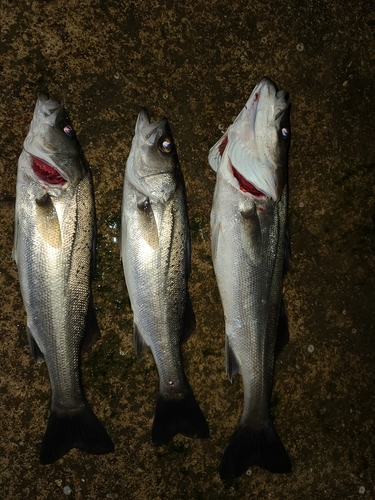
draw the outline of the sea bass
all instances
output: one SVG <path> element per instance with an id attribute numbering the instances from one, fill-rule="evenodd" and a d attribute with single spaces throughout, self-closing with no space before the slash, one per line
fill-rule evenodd
<path id="1" fill-rule="evenodd" d="M 152 440 L 155 445 L 165 444 L 178 433 L 190 437 L 207 438 L 209 434 L 208 426 L 185 375 L 182 362 L 181 343 L 186 340 L 195 329 L 195 318 L 188 290 L 188 281 L 190 270 L 190 243 L 184 181 L 180 168 L 176 149 L 167 119 L 163 118 L 154 123 L 150 123 L 147 110 L 143 109 L 139 114 L 131 149 L 126 165 L 122 209 L 121 254 L 127 287 L 134 316 L 133 339 L 136 352 L 140 360 L 147 345 L 151 350 L 159 372 L 159 393 L 152 429 Z"/>
<path id="2" fill-rule="evenodd" d="M 92 299 L 91 286 L 95 232 L 95 213 L 91 172 L 85 160 L 78 140 L 63 106 L 57 101 L 40 94 L 18 164 L 15 218 L 15 235 L 13 255 L 18 268 L 21 292 L 27 315 L 27 329 L 31 354 L 36 363 L 46 361 L 52 389 L 51 409 L 47 429 L 41 446 L 40 461 L 44 464 L 52 463 L 75 447 L 94 454 L 113 452 L 113 444 L 104 428 L 92 411 L 85 397 L 81 381 L 80 362 L 81 347 L 85 351 L 98 339 L 99 333 Z"/>
<path id="3" fill-rule="evenodd" d="M 235 374 L 241 374 L 243 382 L 244 402 L 242 417 L 227 446 L 220 465 L 220 475 L 223 480 L 229 480 L 239 476 L 247 470 L 249 466 L 257 465 L 272 472 L 280 473 L 291 472 L 290 460 L 270 417 L 270 403 L 273 381 L 275 349 L 280 349 L 288 340 L 287 320 L 281 301 L 283 270 L 286 251 L 287 203 L 287 156 L 290 139 L 289 104 L 285 91 L 277 91 L 275 84 L 264 77 L 256 86 L 244 108 L 223 136 L 210 150 L 209 163 L 217 174 L 211 217 L 211 242 L 213 262 L 225 316 L 226 351 L 226 370 L 230 381 Z"/>

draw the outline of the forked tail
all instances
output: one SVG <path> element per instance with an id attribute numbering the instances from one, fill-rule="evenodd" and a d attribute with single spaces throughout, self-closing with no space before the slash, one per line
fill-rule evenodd
<path id="1" fill-rule="evenodd" d="M 262 426 L 257 428 L 246 426 L 240 424 L 236 429 L 230 439 L 221 461 L 220 468 L 220 476 L 223 481 L 228 481 L 240 476 L 251 466 L 256 465 L 273 473 L 287 473 L 291 472 L 291 463 L 287 452 L 271 420 L 270 420 Z"/>
<path id="2" fill-rule="evenodd" d="M 60 458 L 73 448 L 78 448 L 90 454 L 102 454 L 109 453 L 114 451 L 114 446 L 111 440 L 103 426 L 91 409 L 87 403 L 82 411 L 74 412 L 51 412 L 48 423 L 46 432 L 42 442 L 40 457 L 41 464 L 51 464 Z"/>
<path id="3" fill-rule="evenodd" d="M 175 400 L 167 399 L 160 395 L 157 403 L 152 430 L 152 441 L 154 445 L 159 446 L 165 444 L 179 433 L 191 438 L 209 438 L 209 428 L 205 418 L 192 392 L 189 392 L 183 399 Z"/>

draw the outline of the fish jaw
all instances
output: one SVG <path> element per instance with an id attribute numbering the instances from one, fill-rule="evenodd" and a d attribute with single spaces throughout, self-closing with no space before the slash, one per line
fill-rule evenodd
<path id="1" fill-rule="evenodd" d="M 44 186 L 45 190 L 51 189 L 55 192 L 66 187 L 67 183 L 75 187 L 87 171 L 80 146 L 73 128 L 63 106 L 56 99 L 49 99 L 47 94 L 40 94 L 37 100 L 32 120 L 30 124 L 29 131 L 24 141 L 24 150 L 32 157 L 31 168 L 27 175 Z"/>
<path id="2" fill-rule="evenodd" d="M 278 91 L 274 83 L 267 78 L 263 78 L 255 87 L 245 106 L 233 123 L 218 142 L 211 149 L 209 155 L 209 164 L 216 172 L 223 158 L 226 154 L 237 178 L 237 185 L 240 189 L 257 194 L 261 193 L 275 201 L 279 200 L 286 181 L 286 167 L 290 138 L 289 110 L 290 108 L 286 93 L 282 91 Z"/>
<path id="3" fill-rule="evenodd" d="M 135 134 L 133 138 L 131 150 L 126 165 L 126 170 L 129 180 L 134 187 L 152 201 L 166 203 L 175 192 L 177 188 L 176 177 L 176 171 L 179 171 L 179 164 L 176 149 L 167 119 L 164 117 L 154 123 L 150 123 L 148 113 L 146 109 L 142 109 L 138 117 L 135 129 Z"/>

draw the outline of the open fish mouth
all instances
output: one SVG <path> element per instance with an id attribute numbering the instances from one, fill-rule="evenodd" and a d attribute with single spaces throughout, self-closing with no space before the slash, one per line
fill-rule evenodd
<path id="1" fill-rule="evenodd" d="M 59 185 L 63 186 L 67 181 L 66 179 L 62 177 L 60 173 L 53 167 L 49 164 L 39 158 L 32 156 L 32 168 L 34 173 L 38 179 L 45 183 L 52 185 Z"/>

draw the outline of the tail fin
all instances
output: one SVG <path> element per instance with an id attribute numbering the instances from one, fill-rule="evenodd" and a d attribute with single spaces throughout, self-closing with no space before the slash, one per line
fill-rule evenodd
<path id="1" fill-rule="evenodd" d="M 106 431 L 89 406 L 87 404 L 83 410 L 74 413 L 70 412 L 59 413 L 51 411 L 46 432 L 42 442 L 40 457 L 41 464 L 51 464 L 63 456 L 72 448 L 78 448 L 90 454 L 102 454 L 109 453 L 114 451 L 114 446 Z"/>
<path id="2" fill-rule="evenodd" d="M 159 446 L 166 443 L 179 433 L 192 438 L 209 438 L 209 428 L 205 418 L 192 392 L 189 392 L 183 399 L 175 400 L 166 399 L 160 394 L 157 404 L 152 429 L 152 441 L 154 445 Z"/>
<path id="3" fill-rule="evenodd" d="M 265 425 L 260 428 L 251 428 L 240 424 L 236 429 L 231 438 L 222 458 L 220 466 L 220 474 L 222 481 L 231 480 L 243 474 L 251 465 L 256 465 L 273 473 L 287 473 L 291 472 L 291 464 L 290 459 L 272 422 L 269 420 Z"/>

